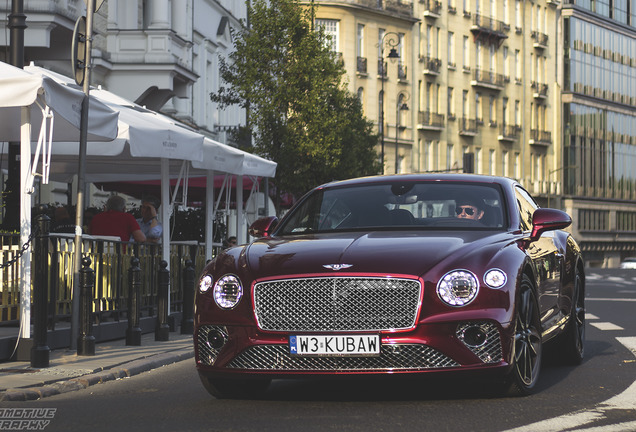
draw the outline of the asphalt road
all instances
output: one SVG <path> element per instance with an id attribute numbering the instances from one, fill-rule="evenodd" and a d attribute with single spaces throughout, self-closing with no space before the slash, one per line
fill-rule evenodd
<path id="1" fill-rule="evenodd" d="M 585 430 L 589 432 L 636 431 L 636 326 L 636 271 L 606 270 L 588 270 L 587 305 L 588 316 L 586 358 L 580 367 L 565 367 L 548 361 L 542 372 L 537 394 L 521 398 L 503 398 L 492 395 L 487 383 L 439 380 L 361 381 L 275 381 L 263 400 L 217 400 L 207 394 L 199 381 L 191 359 L 127 379 L 97 385 L 85 390 L 58 395 L 39 401 L 2 403 L 2 407 L 50 408 L 55 410 L 45 431 L 89 430 L 94 431 L 125 431 L 141 429 L 145 431 L 391 431 L 505 431 L 540 431 Z"/>

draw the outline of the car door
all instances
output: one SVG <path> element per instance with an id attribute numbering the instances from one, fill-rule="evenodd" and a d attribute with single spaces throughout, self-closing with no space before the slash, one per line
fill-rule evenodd
<path id="1" fill-rule="evenodd" d="M 561 278 L 561 270 L 563 265 L 564 255 L 557 245 L 556 238 L 556 231 L 549 231 L 542 234 L 539 240 L 529 244 L 527 251 L 535 266 L 537 277 L 539 304 L 544 332 L 552 328 L 562 318 L 558 303 Z M 517 187 L 515 192 L 520 213 L 521 227 L 525 232 L 532 230 L 532 216 L 538 206 L 529 194 L 522 187 Z"/>

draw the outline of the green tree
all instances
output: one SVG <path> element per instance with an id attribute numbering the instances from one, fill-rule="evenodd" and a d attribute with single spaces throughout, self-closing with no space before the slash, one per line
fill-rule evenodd
<path id="1" fill-rule="evenodd" d="M 379 173 L 380 167 L 375 149 L 379 137 L 373 133 L 372 123 L 365 118 L 359 100 L 347 90 L 344 80 L 345 68 L 328 46 L 329 41 L 322 29 L 314 29 L 315 7 L 300 5 L 298 0 L 254 0 L 248 6 L 249 26 L 232 31 L 235 49 L 228 59 L 220 59 L 221 77 L 225 85 L 210 97 L 222 107 L 236 103 L 248 110 L 247 127 L 252 133 L 255 152 L 278 163 L 276 182 L 279 191 L 300 195 L 317 185 L 329 181 Z"/>

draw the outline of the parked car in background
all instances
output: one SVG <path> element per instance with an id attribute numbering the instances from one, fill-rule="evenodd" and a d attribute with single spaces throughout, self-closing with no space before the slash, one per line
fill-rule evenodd
<path id="1" fill-rule="evenodd" d="M 626 258 L 621 262 L 620 267 L 622 269 L 636 269 L 636 257 L 629 257 L 627 258 Z"/>
<path id="2" fill-rule="evenodd" d="M 584 354 L 585 328 L 585 274 L 580 249 L 566 229 L 572 220 L 561 210 L 540 208 L 519 183 L 507 178 L 455 174 L 421 175 L 410 174 L 361 178 L 327 184 L 310 191 L 279 221 L 273 217 L 257 220 L 252 226 L 253 243 L 225 250 L 204 268 L 196 295 L 194 346 L 198 373 L 205 388 L 215 397 L 244 397 L 264 391 L 273 378 L 451 373 L 456 370 L 491 377 L 506 394 L 521 395 L 533 392 L 540 374 L 543 345 L 552 342 L 559 357 L 574 365 L 580 363 Z"/>

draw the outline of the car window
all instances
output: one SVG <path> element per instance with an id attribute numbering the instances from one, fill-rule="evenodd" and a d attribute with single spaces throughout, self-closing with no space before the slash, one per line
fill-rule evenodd
<path id="1" fill-rule="evenodd" d="M 469 229 L 502 229 L 508 226 L 503 208 L 501 191 L 499 185 L 451 182 L 394 182 L 388 183 L 377 183 L 343 187 L 334 187 L 316 190 L 295 207 L 283 221 L 276 234 L 289 234 L 370 229 L 431 229 L 446 228 Z"/>
<path id="2" fill-rule="evenodd" d="M 522 188 L 517 186 L 515 189 L 520 219 L 520 228 L 524 231 L 528 231 L 532 229 L 532 219 L 534 212 L 538 207 L 538 206 L 531 196 Z"/>

